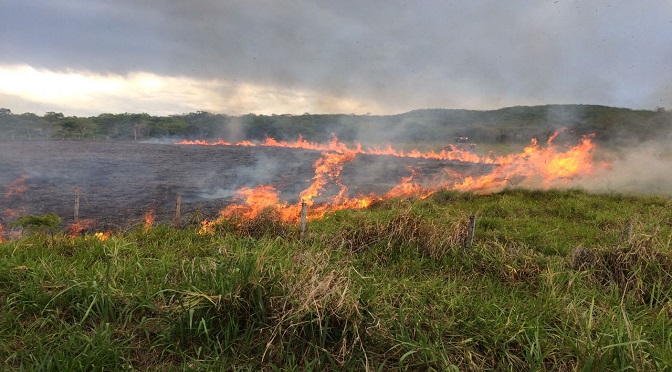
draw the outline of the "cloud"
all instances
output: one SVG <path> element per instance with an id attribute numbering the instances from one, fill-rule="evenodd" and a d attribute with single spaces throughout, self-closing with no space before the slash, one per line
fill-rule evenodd
<path id="1" fill-rule="evenodd" d="M 284 100 L 293 100 L 291 91 L 314 95 L 312 107 L 333 107 L 331 101 L 355 102 L 345 106 L 356 108 L 372 103 L 375 109 L 363 108 L 361 112 L 382 110 L 391 113 L 426 107 L 486 109 L 519 104 L 573 103 L 598 104 L 637 108 L 652 108 L 672 95 L 669 46 L 672 40 L 672 4 L 654 0 L 627 3 L 598 0 L 587 3 L 579 0 L 498 2 L 426 1 L 412 2 L 393 0 L 382 3 L 351 1 L 326 2 L 284 1 L 203 0 L 195 2 L 62 0 L 57 2 L 7 0 L 0 5 L 0 65 L 22 64 L 57 72 L 78 71 L 125 76 L 143 72 L 168 77 L 184 77 L 207 84 L 214 80 L 224 85 L 263 87 L 263 91 L 283 92 Z M 225 96 L 228 89 L 216 90 Z"/>
<path id="2" fill-rule="evenodd" d="M 72 70 L 65 72 L 37 69 L 24 65 L 6 66 L 0 65 L 0 97 L 7 97 L 3 102 L 10 103 L 13 110 L 17 112 L 33 111 L 37 106 L 44 111 L 54 111 L 80 115 L 96 115 L 102 113 L 144 112 L 167 115 L 199 111 L 220 112 L 232 114 L 243 114 L 251 112 L 265 114 L 280 112 L 299 114 L 306 112 L 352 112 L 377 107 L 374 102 L 360 102 L 341 97 L 329 97 L 309 91 L 226 81 L 164 76 L 143 72 L 136 72 L 125 75 L 108 74 L 104 75 Z"/>

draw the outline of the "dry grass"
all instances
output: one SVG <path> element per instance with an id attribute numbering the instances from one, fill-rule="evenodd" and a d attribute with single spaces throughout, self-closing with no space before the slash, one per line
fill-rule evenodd
<path id="1" fill-rule="evenodd" d="M 491 272 L 496 274 L 502 281 L 510 283 L 531 283 L 540 278 L 541 273 L 547 270 L 549 264 L 540 253 L 521 244 L 511 241 L 506 242 L 492 241 L 481 245 L 477 252 L 480 256 L 477 262 L 477 266 L 484 272 Z"/>
<path id="2" fill-rule="evenodd" d="M 603 286 L 615 285 L 623 295 L 629 294 L 632 299 L 639 303 L 654 305 L 665 300 L 670 301 L 668 297 L 672 290 L 672 284 L 662 278 L 672 276 L 672 253 L 664 247 L 669 247 L 669 241 L 663 241 L 659 232 L 660 226 L 655 226 L 649 231 L 644 231 L 644 226 L 641 222 L 633 221 L 627 221 L 622 246 L 589 248 L 581 247 L 575 248 L 567 258 L 568 265 L 571 269 L 579 271 L 590 271 L 593 278 Z"/>
<path id="3" fill-rule="evenodd" d="M 381 221 L 377 219 L 368 219 L 348 228 L 342 229 L 337 235 L 332 238 L 332 242 L 336 245 L 344 247 L 352 252 L 358 252 L 374 245 L 384 244 L 388 251 L 395 251 L 402 247 L 413 246 L 422 254 L 432 258 L 439 259 L 443 257 L 452 250 L 463 246 L 467 235 L 468 219 L 467 215 L 460 215 L 456 221 L 441 223 L 435 220 L 426 219 L 410 210 L 406 209 L 388 221 Z"/>
<path id="4" fill-rule="evenodd" d="M 298 229 L 294 224 L 288 223 L 283 220 L 278 210 L 272 207 L 266 207 L 260 214 L 253 218 L 249 218 L 236 214 L 222 221 L 220 226 L 223 230 L 228 231 L 241 236 L 249 236 L 254 238 L 269 237 L 267 236 L 278 237 L 290 237 L 298 235 Z"/>
<path id="5" fill-rule="evenodd" d="M 285 271 L 280 279 L 280 283 L 282 296 L 273 297 L 270 302 L 271 313 L 270 317 L 274 324 L 264 352 L 264 361 L 277 359 L 278 353 L 283 353 L 285 349 L 290 348 L 291 339 L 297 336 L 310 340 L 320 340 L 320 344 L 314 346 L 330 355 L 333 361 L 342 366 L 356 348 L 364 350 L 359 330 L 363 328 L 363 318 L 358 305 L 358 297 L 352 293 L 353 284 L 347 271 L 352 266 L 346 262 L 331 263 L 330 253 L 326 251 L 316 252 L 305 250 L 297 251 L 292 260 L 292 266 Z"/>

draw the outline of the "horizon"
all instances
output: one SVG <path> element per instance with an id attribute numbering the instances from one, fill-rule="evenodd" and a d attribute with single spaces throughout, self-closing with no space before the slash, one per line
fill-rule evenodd
<path id="1" fill-rule="evenodd" d="M 96 114 L 83 116 L 75 115 L 69 115 L 60 111 L 47 111 L 42 114 L 33 111 L 15 112 L 11 107 L 2 107 L 0 108 L 10 110 L 12 115 L 16 115 L 33 114 L 41 117 L 51 112 L 63 114 L 64 117 L 95 117 L 106 114 L 117 115 L 125 115 L 123 114 L 138 115 L 145 114 L 158 117 L 181 116 L 201 112 L 213 115 L 220 115 L 232 117 L 239 117 L 251 115 L 260 116 L 301 116 L 305 115 L 318 116 L 360 116 L 379 117 L 398 116 L 420 111 L 460 111 L 483 112 L 490 112 L 515 108 L 525 108 L 556 107 L 560 106 L 575 107 L 585 106 L 594 107 L 601 107 L 620 110 L 639 111 L 649 112 L 668 111 L 668 107 L 658 106 L 652 109 L 643 108 L 621 107 L 596 104 L 572 103 L 564 104 L 548 103 L 550 104 L 520 105 L 506 106 L 489 109 L 444 108 L 435 107 L 419 108 L 411 109 L 407 111 L 387 114 L 363 113 L 355 113 L 337 112 L 331 113 L 305 112 L 300 114 L 288 113 L 256 113 L 252 112 L 239 114 L 231 114 L 224 112 L 213 112 L 202 110 L 163 115 L 144 112 L 100 112 Z"/>

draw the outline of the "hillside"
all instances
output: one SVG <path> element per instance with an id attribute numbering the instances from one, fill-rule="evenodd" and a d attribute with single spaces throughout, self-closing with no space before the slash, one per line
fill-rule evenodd
<path id="1" fill-rule="evenodd" d="M 162 117 L 145 114 L 113 114 L 105 113 L 92 117 L 67 117 L 60 113 L 50 112 L 40 116 L 33 113 L 14 114 L 8 109 L 0 109 L 0 140 L 65 139 L 126 140 L 141 140 L 169 138 L 182 139 L 210 139 L 223 138 L 230 141 L 261 140 L 270 137 L 280 140 L 294 140 L 300 135 L 310 141 L 322 142 L 331 140 L 332 133 L 345 142 L 380 143 L 402 143 L 417 142 L 450 143 L 457 137 L 467 137 L 474 143 L 527 143 L 533 138 L 546 138 L 560 128 L 566 128 L 562 135 L 576 137 L 594 133 L 596 141 L 602 144 L 619 145 L 634 141 L 639 142 L 658 138 L 672 131 L 672 112 L 661 109 L 653 111 L 590 105 L 547 105 L 526 107 L 521 106 L 485 111 L 443 109 L 425 109 L 387 116 L 343 114 L 267 115 L 249 114 L 238 116 L 200 112 Z"/>

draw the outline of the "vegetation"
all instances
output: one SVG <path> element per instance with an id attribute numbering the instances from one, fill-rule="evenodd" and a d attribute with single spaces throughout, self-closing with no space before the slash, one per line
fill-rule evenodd
<path id="1" fill-rule="evenodd" d="M 598 143 L 618 145 L 660 138 L 672 131 L 672 112 L 661 109 L 650 111 L 590 105 L 547 105 L 528 107 L 514 107 L 485 111 L 435 109 L 412 111 L 404 114 L 383 116 L 345 114 L 331 115 L 260 115 L 250 114 L 239 116 L 199 112 L 163 117 L 151 116 L 147 114 L 114 114 L 106 113 L 93 117 L 65 117 L 62 113 L 48 112 L 43 117 L 32 113 L 14 114 L 8 109 L 0 109 L 0 140 L 61 139 L 130 140 L 144 140 L 152 138 L 197 139 L 212 139 L 223 138 L 229 141 L 260 140 L 270 137 L 280 140 L 295 140 L 300 134 L 310 141 L 319 142 L 331 141 L 333 134 L 345 142 L 406 143 L 430 142 L 444 144 L 454 142 L 456 137 L 466 137 L 479 144 L 529 143 L 532 138 L 547 138 L 560 128 L 568 128 L 562 135 L 576 137 L 593 133 Z"/>
<path id="2" fill-rule="evenodd" d="M 106 239 L 102 234 L 74 237 L 58 233 L 52 246 L 40 232 L 0 244 L 0 362 L 5 370 L 423 370 L 670 370 L 672 364 L 672 200 L 667 198 L 588 194 L 582 191 L 530 191 L 514 189 L 487 196 L 444 191 L 424 200 L 389 200 L 363 210 L 338 212 L 309 223 L 307 234 L 301 239 L 296 226 L 280 223 L 271 210 L 246 224 L 223 222 L 213 234 L 198 235 L 199 225 L 177 230 L 165 225 L 119 232 Z M 473 213 L 477 222 L 475 238 L 469 248 L 463 246 L 467 220 Z"/>
<path id="3" fill-rule="evenodd" d="M 50 235 L 52 245 L 54 240 L 54 232 L 58 227 L 62 220 L 59 216 L 53 213 L 42 215 L 30 215 L 17 217 L 19 218 L 10 225 L 12 227 L 21 227 L 24 231 L 31 232 L 42 232 L 40 233 L 48 232 Z"/>

